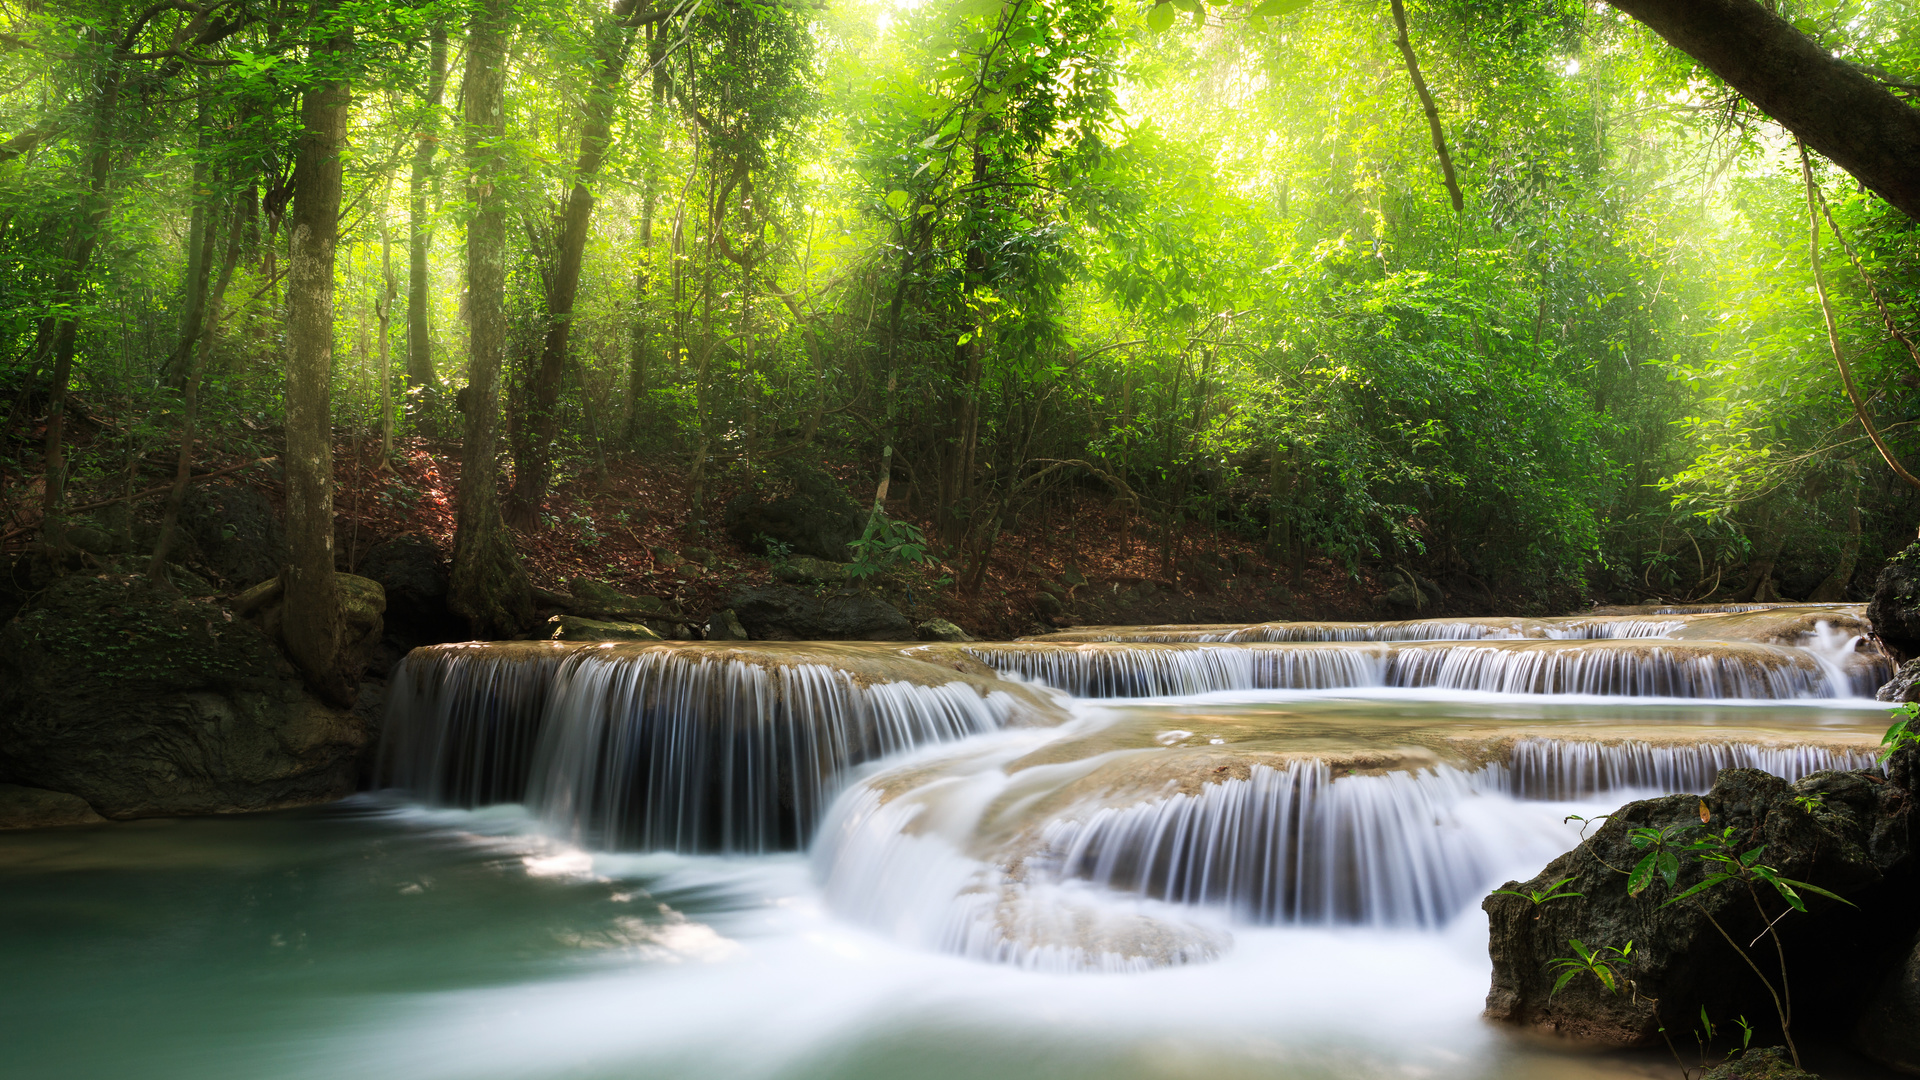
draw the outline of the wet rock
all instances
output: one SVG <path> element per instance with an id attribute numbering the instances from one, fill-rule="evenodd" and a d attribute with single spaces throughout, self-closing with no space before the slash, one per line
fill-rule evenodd
<path id="1" fill-rule="evenodd" d="M 1878 701 L 1901 703 L 1920 701 L 1920 659 L 1913 659 L 1901 664 L 1891 679 L 1879 688 L 1875 695 Z"/>
<path id="2" fill-rule="evenodd" d="M 753 638 L 763 640 L 852 640 L 911 641 L 917 639 L 913 625 L 896 607 L 869 592 L 847 588 L 818 593 L 787 586 L 739 589 L 731 595 L 727 603 Z"/>
<path id="3" fill-rule="evenodd" d="M 1920 656 L 1920 543 L 1916 543 L 1890 559 L 1879 575 L 1873 596 L 1867 608 L 1867 616 L 1880 640 L 1897 662 Z"/>
<path id="4" fill-rule="evenodd" d="M 463 640 L 468 636 L 467 624 L 446 607 L 451 573 L 441 550 L 424 536 L 404 535 L 386 540 L 372 548 L 357 566 L 360 575 L 379 584 L 384 590 L 386 602 L 384 618 L 387 634 L 404 648 L 439 642 Z"/>
<path id="5" fill-rule="evenodd" d="M 1859 1048 L 1870 1057 L 1888 1066 L 1907 1073 L 1920 1073 L 1920 937 L 1916 937 L 1907 950 L 1904 961 L 1889 973 L 1863 1013 L 1856 1035 Z"/>
<path id="6" fill-rule="evenodd" d="M 1044 619 L 1050 619 L 1059 615 L 1064 611 L 1064 605 L 1059 596 L 1043 589 L 1035 592 L 1032 603 L 1032 607 L 1035 613 Z"/>
<path id="7" fill-rule="evenodd" d="M 1735 1058 L 1708 1071 L 1701 1080 L 1819 1080 L 1816 1076 L 1795 1066 L 1788 1052 L 1783 1047 L 1751 1048 Z"/>
<path id="8" fill-rule="evenodd" d="M 108 818 L 257 810 L 330 800 L 353 792 L 359 755 L 369 742 L 365 721 L 325 706 L 306 692 L 267 634 L 218 606 L 165 593 L 137 578 L 100 578 L 76 575 L 58 580 L 0 632 L 0 781 L 73 794 Z"/>
<path id="9" fill-rule="evenodd" d="M 847 545 L 860 538 L 865 528 L 866 512 L 826 474 L 809 471 L 788 478 L 794 490 L 792 495 L 767 500 L 753 493 L 741 494 L 728 503 L 723 517 L 727 533 L 737 543 L 751 551 L 767 553 L 782 545 L 790 552 L 834 562 L 845 562 L 850 554 Z"/>
<path id="10" fill-rule="evenodd" d="M 969 642 L 975 639 L 954 623 L 940 618 L 932 618 L 919 623 L 915 628 L 918 639 L 924 641 L 961 642 Z"/>
<path id="11" fill-rule="evenodd" d="M 254 488 L 239 485 L 190 487 L 183 501 L 178 524 L 180 532 L 191 540 L 198 554 L 198 562 L 231 585 L 246 585 L 278 574 L 289 559 L 287 542 L 279 520 L 267 497 Z"/>
<path id="12" fill-rule="evenodd" d="M 0 830 L 50 827 L 96 823 L 104 821 L 84 800 L 74 795 L 37 788 L 0 783 Z"/>
<path id="13" fill-rule="evenodd" d="M 706 636 L 708 640 L 721 641 L 740 641 L 749 640 L 749 635 L 733 610 L 727 609 L 714 614 L 707 625 Z"/>
<path id="14" fill-rule="evenodd" d="M 556 615 L 547 620 L 551 630 L 549 637 L 553 640 L 576 641 L 655 641 L 664 640 L 661 634 L 642 624 L 634 623 L 599 621 L 572 615 Z"/>
<path id="15" fill-rule="evenodd" d="M 836 583 L 849 580 L 848 564 L 827 561 L 803 555 L 786 560 L 775 567 L 774 573 L 779 580 L 799 584 Z"/>
<path id="16" fill-rule="evenodd" d="M 1816 1009 L 1827 1010 L 1829 1026 L 1851 1025 L 1865 995 L 1880 984 L 1893 960 L 1875 942 L 1891 932 L 1906 939 L 1920 913 L 1913 901 L 1910 794 L 1872 773 L 1817 772 L 1793 784 L 1754 769 L 1725 770 L 1707 796 L 1678 795 L 1632 803 L 1616 812 L 1579 847 L 1556 860 L 1531 882 L 1503 886 L 1511 892 L 1543 891 L 1565 877 L 1581 896 L 1538 904 L 1503 891 L 1485 899 L 1494 972 L 1486 1010 L 1490 1018 L 1614 1046 L 1658 1045 L 1660 1026 L 1686 1031 L 1703 1008 L 1714 1018 L 1772 1018 L 1771 999 L 1713 922 L 1742 944 L 1761 937 L 1766 925 L 1747 892 L 1732 882 L 1713 888 L 1682 904 L 1664 902 L 1705 879 L 1709 863 L 1682 853 L 1674 887 L 1657 878 L 1638 898 L 1628 895 L 1626 872 L 1646 853 L 1630 843 L 1630 828 L 1670 829 L 1685 839 L 1730 830 L 1737 851 L 1761 848 L 1760 863 L 1849 898 L 1859 909 L 1808 896 L 1810 913 L 1791 915 L 1780 923 L 1796 1002 L 1820 1003 L 1796 1011 L 1796 1034 L 1819 1025 Z M 1617 977 L 1631 981 L 1631 992 L 1611 992 L 1591 974 L 1581 974 L 1555 992 L 1553 960 L 1571 955 L 1571 939 L 1597 950 L 1632 948 L 1631 960 L 1610 952 Z"/>

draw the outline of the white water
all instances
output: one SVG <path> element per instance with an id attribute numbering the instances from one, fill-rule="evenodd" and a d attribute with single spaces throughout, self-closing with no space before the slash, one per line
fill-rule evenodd
<path id="1" fill-rule="evenodd" d="M 1479 899 L 1506 879 L 1527 879 L 1578 839 L 1567 814 L 1601 815 L 1634 798 L 1707 788 L 1724 768 L 1759 767 L 1788 776 L 1871 764 L 1857 733 L 1879 717 L 1857 694 L 1878 661 L 1856 655 L 1858 639 L 1824 624 L 1800 646 L 1666 639 L 1683 619 L 1598 618 L 1506 633 L 1485 624 L 1371 628 L 1369 637 L 1319 625 L 1290 645 L 1286 626 L 1247 627 L 1235 642 L 980 645 L 965 650 L 1011 679 L 1005 694 L 965 681 L 877 679 L 835 664 L 704 661 L 695 647 L 646 659 L 611 653 L 490 667 L 484 649 L 428 655 L 399 687 L 412 703 L 390 738 L 386 766 L 416 792 L 456 805 L 523 800 L 531 809 L 510 837 L 473 842 L 525 846 L 512 872 L 607 893 L 633 911 L 574 941 L 600 959 L 590 972 L 540 985 L 474 989 L 386 1003 L 317 1075 L 526 1076 L 1544 1076 L 1588 1068 L 1526 1050 L 1476 1023 L 1488 973 Z M 1468 743 L 1515 728 L 1491 763 L 1413 758 L 1355 774 L 1327 763 L 1460 729 Z M 1032 699 L 1022 679 L 1087 698 L 1059 728 L 1018 727 Z M 500 811 L 437 811 L 441 822 L 479 821 Z M 1330 747 L 1327 759 L 1281 753 L 1293 744 Z"/>

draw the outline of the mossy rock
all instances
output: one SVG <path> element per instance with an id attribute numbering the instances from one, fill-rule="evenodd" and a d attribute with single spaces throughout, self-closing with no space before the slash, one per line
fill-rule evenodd
<path id="1" fill-rule="evenodd" d="M 599 621 L 577 616 L 557 615 L 547 620 L 552 628 L 550 635 L 551 640 L 574 641 L 657 641 L 664 640 L 660 634 L 644 625 L 633 623 Z"/>
<path id="2" fill-rule="evenodd" d="M 370 734 L 365 720 L 325 707 L 307 694 L 280 652 L 264 632 L 215 603 L 181 597 L 135 577 L 73 575 L 55 582 L 0 632 L 0 780 L 76 795 L 106 817 L 119 818 L 273 808 L 328 800 L 350 793 Z"/>
<path id="3" fill-rule="evenodd" d="M 924 641 L 959 642 L 968 642 L 976 640 L 959 626 L 945 619 L 933 618 L 919 623 L 916 627 L 918 639 Z"/>
<path id="4" fill-rule="evenodd" d="M 1794 1065 L 1787 1051 L 1780 1047 L 1751 1049 L 1707 1072 L 1701 1080 L 1819 1080 L 1816 1076 Z"/>
<path id="5" fill-rule="evenodd" d="M 833 562 L 797 554 L 775 567 L 775 576 L 783 581 L 802 584 L 841 583 L 849 580 L 848 564 Z"/>

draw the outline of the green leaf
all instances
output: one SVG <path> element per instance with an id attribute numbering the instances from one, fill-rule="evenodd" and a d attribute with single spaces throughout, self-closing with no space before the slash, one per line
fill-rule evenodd
<path id="1" fill-rule="evenodd" d="M 1844 897 L 1823 888 L 1804 882 L 1792 879 L 1778 878 L 1776 882 L 1784 882 L 1791 886 L 1853 906 L 1857 906 Z"/>
<path id="2" fill-rule="evenodd" d="M 1670 889 L 1676 886 L 1679 869 L 1678 857 L 1669 851 L 1660 851 L 1658 855 L 1658 869 Z"/>
<path id="3" fill-rule="evenodd" d="M 1147 27 L 1156 32 L 1165 32 L 1171 28 L 1175 19 L 1175 10 L 1169 0 L 1163 0 L 1149 11 L 1146 17 Z"/>
<path id="4" fill-rule="evenodd" d="M 903 190 L 896 189 L 889 192 L 885 197 L 886 204 L 896 213 L 904 212 L 910 200 L 909 194 Z"/>
<path id="5" fill-rule="evenodd" d="M 1656 862 L 1661 852 L 1652 852 L 1643 857 L 1635 866 L 1629 875 L 1628 890 L 1630 896 L 1638 896 L 1650 886 L 1654 873 Z"/>
<path id="6" fill-rule="evenodd" d="M 1733 875 L 1724 873 L 1710 876 L 1701 882 L 1663 903 L 1661 907 L 1668 906 L 1691 897 L 1725 881 L 1732 880 Z"/>
<path id="7" fill-rule="evenodd" d="M 1276 18 L 1290 14 L 1307 6 L 1310 0 L 1264 0 L 1249 14 L 1263 18 Z"/>

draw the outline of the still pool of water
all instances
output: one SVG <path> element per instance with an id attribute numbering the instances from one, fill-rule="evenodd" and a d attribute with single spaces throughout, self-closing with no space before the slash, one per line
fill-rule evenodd
<path id="1" fill-rule="evenodd" d="M 800 854 L 741 857 L 590 853 L 565 844 L 517 805 L 467 811 L 426 809 L 382 796 L 362 796 L 334 806 L 278 813 L 0 834 L 0 956 L 6 959 L 0 1076 L 28 1078 L 611 1078 L 1042 1077 L 1555 1078 L 1679 1076 L 1672 1063 L 1650 1055 L 1587 1054 L 1518 1037 L 1478 1020 L 1488 978 L 1484 920 L 1470 909 L 1440 930 L 1231 926 L 1232 946 L 1220 960 L 1130 975 L 1054 974 L 970 960 L 881 936 L 829 913 L 815 866 Z M 1300 733 L 1493 722 L 1849 730 L 1880 715 L 1859 709 L 1677 703 L 1585 705 L 1346 696 L 1236 697 L 1090 707 L 1059 738 L 1084 738 L 1089 727 L 1197 728 L 1197 713 L 1274 727 L 1273 710 L 1294 712 Z M 1589 804 L 1529 804 L 1532 815 L 1606 811 L 1630 795 L 1616 793 Z"/>

